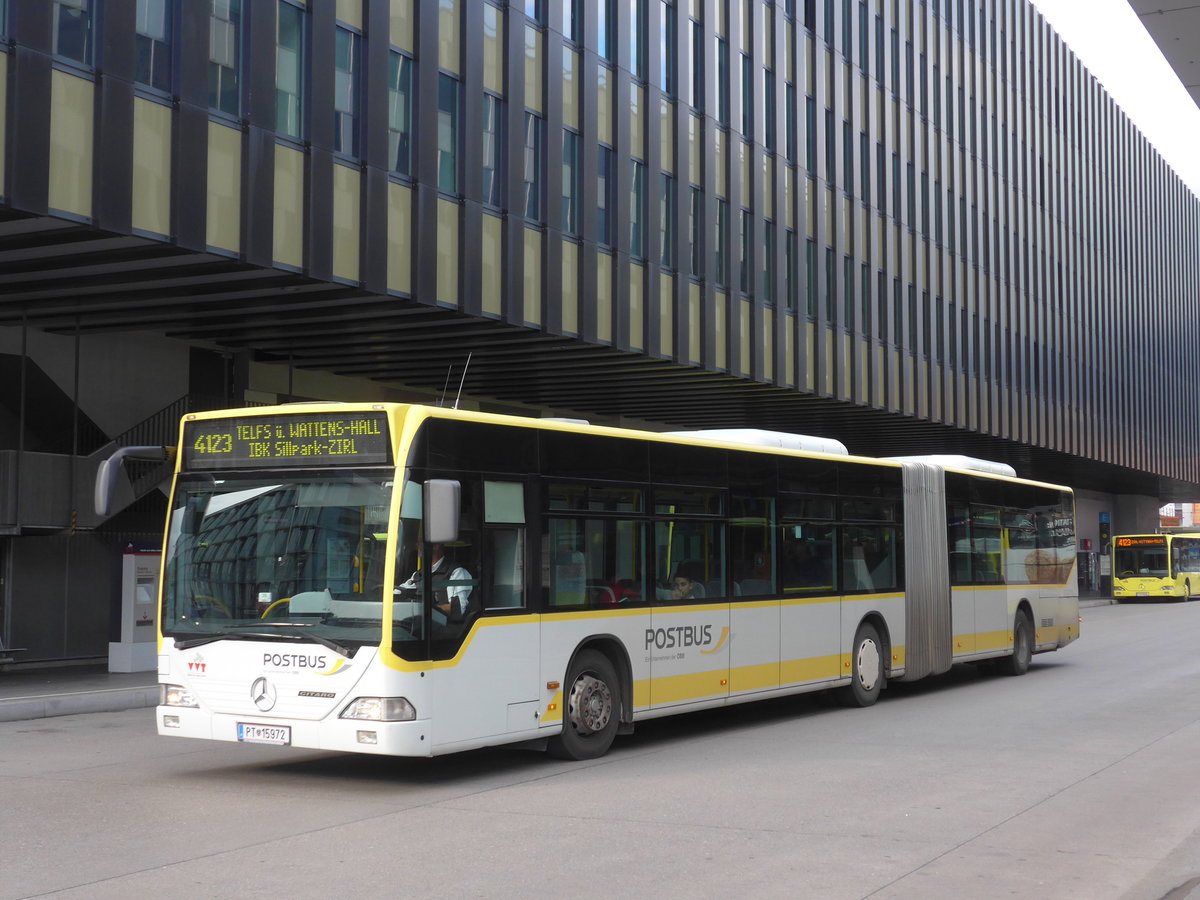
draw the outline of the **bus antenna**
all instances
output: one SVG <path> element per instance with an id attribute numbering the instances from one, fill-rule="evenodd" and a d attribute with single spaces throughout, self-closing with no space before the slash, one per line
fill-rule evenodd
<path id="1" fill-rule="evenodd" d="M 465 382 L 465 378 L 474 352 L 471 350 L 465 363 L 458 390 L 454 404 L 452 408 L 457 411 L 461 395 L 462 389 Z"/>

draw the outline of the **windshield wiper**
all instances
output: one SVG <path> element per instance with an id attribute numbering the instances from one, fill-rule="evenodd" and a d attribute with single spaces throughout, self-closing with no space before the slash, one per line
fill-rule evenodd
<path id="1" fill-rule="evenodd" d="M 235 632 L 227 631 L 213 633 L 195 637 L 176 640 L 175 647 L 179 649 L 189 649 L 222 640 L 250 640 L 260 638 L 281 639 L 297 641 L 311 640 L 347 658 L 353 656 L 353 650 L 344 645 L 318 634 L 291 634 L 266 631 L 241 631 Z M 314 627 L 307 623 L 274 623 L 264 627 Z M 253 623 L 255 624 L 234 625 L 230 628 L 262 628 L 266 623 Z"/>
<path id="2" fill-rule="evenodd" d="M 344 645 L 316 633 L 296 634 L 277 634 L 270 632 L 245 632 L 246 636 L 267 637 L 281 637 L 301 641 L 309 639 L 336 652 L 348 659 L 353 655 L 353 651 Z M 229 626 L 236 629 L 265 627 L 276 628 L 315 628 L 315 623 L 285 622 L 258 622 Z"/>
<path id="3" fill-rule="evenodd" d="M 200 646 L 222 640 L 242 640 L 249 639 L 252 635 L 224 632 L 215 632 L 192 638 L 177 639 L 175 645 L 176 649 L 187 649 Z"/>

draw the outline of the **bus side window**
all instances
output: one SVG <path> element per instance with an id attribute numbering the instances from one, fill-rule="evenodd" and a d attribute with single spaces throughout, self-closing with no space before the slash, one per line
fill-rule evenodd
<path id="1" fill-rule="evenodd" d="M 485 559 L 488 565 L 483 602 L 487 609 L 525 607 L 525 514 L 524 485 L 520 482 L 484 481 L 484 519 Z"/>
<path id="2" fill-rule="evenodd" d="M 734 596 L 762 596 L 775 594 L 775 541 L 776 533 L 774 500 L 770 498 L 739 496 L 732 497 L 732 512 L 729 528 L 730 564 Z"/>
<path id="3" fill-rule="evenodd" d="M 485 601 L 487 609 L 524 607 L 525 578 L 524 573 L 524 528 L 487 528 L 486 533 L 487 552 L 485 557 L 489 562 L 490 569 L 485 596 Z"/>
<path id="4" fill-rule="evenodd" d="M 643 525 L 640 521 L 610 518 L 557 518 L 550 518 L 543 539 L 542 561 L 543 583 L 549 608 L 610 607 L 644 600 L 643 550 L 642 545 Z"/>

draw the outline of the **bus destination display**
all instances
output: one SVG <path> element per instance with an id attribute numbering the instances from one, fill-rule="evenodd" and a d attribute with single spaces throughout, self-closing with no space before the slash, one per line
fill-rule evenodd
<path id="1" fill-rule="evenodd" d="M 188 469 L 222 469 L 285 466 L 305 467 L 335 465 L 379 465 L 391 462 L 386 412 L 329 412 L 226 418 L 185 422 L 183 441 L 184 467 Z"/>
<path id="2" fill-rule="evenodd" d="M 1160 547 L 1165 547 L 1166 543 L 1165 536 L 1157 535 L 1155 536 L 1146 536 L 1120 537 L 1115 541 L 1117 547 L 1135 547 L 1139 546 Z"/>

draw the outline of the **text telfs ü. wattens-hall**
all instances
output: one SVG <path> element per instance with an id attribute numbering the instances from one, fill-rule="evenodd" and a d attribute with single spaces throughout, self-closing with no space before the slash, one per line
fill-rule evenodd
<path id="1" fill-rule="evenodd" d="M 754 427 L 837 438 L 860 455 L 958 453 L 1011 463 L 1020 474 L 1076 488 L 1083 590 L 1101 589 L 1096 559 L 1109 533 L 1154 528 L 1161 503 L 1200 496 L 1200 424 L 1187 401 L 1200 383 L 1196 336 L 1200 219 L 1197 199 L 1027 0 L 0 0 L 0 644 L 17 663 L 104 658 L 116 628 L 121 557 L 160 544 L 166 471 L 147 463 L 134 472 L 125 508 L 99 521 L 90 502 L 96 465 L 119 445 L 173 444 L 183 412 L 304 399 L 418 401 L 648 428 Z"/>

